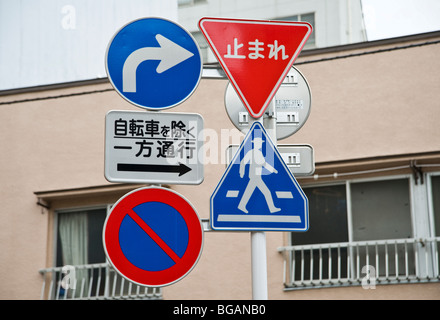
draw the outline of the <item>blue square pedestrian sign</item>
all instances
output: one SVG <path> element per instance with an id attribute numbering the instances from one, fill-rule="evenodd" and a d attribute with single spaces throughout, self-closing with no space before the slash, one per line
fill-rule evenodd
<path id="1" fill-rule="evenodd" d="M 260 122 L 255 122 L 252 126 L 227 168 L 223 176 L 210 199 L 211 219 L 211 227 L 215 230 L 258 231 L 307 231 L 309 227 L 308 206 L 308 199 L 282 158 L 280 154 Z"/>

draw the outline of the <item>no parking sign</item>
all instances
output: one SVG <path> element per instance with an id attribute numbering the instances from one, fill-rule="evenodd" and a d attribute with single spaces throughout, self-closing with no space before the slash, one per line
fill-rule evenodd
<path id="1" fill-rule="evenodd" d="M 185 277 L 195 266 L 201 255 L 203 244 L 203 227 L 195 210 L 189 202 L 175 191 L 159 187 L 145 187 L 133 191 L 125 195 L 114 205 L 105 222 L 103 234 L 103 243 L 106 255 L 112 265 L 119 274 L 136 284 L 155 287 L 166 286 L 174 283 Z"/>

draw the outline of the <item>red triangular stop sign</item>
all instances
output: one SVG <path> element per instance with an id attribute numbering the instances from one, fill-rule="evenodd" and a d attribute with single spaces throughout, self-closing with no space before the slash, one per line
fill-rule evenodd
<path id="1" fill-rule="evenodd" d="M 257 118 L 261 117 L 270 102 L 296 59 L 312 31 L 311 24 L 304 22 L 270 21 L 212 18 L 202 18 L 199 22 L 199 27 L 239 96 L 252 117 Z"/>

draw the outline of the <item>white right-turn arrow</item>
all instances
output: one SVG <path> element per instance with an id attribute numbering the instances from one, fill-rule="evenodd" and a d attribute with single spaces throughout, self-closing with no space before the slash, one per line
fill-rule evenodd
<path id="1" fill-rule="evenodd" d="M 131 53 L 127 58 L 124 64 L 122 72 L 123 90 L 125 92 L 136 92 L 136 71 L 139 64 L 147 60 L 161 60 L 155 71 L 160 74 L 193 56 L 194 54 L 170 40 L 157 33 L 156 38 L 160 46 L 158 47 L 149 47 L 141 48 Z"/>

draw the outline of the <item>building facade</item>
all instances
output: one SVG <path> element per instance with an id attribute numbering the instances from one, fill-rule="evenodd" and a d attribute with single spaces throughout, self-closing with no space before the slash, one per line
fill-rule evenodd
<path id="1" fill-rule="evenodd" d="M 308 81 L 312 92 L 311 113 L 305 125 L 294 135 L 278 141 L 278 144 L 311 144 L 315 153 L 315 173 L 310 176 L 296 178 L 309 198 L 310 228 L 307 233 L 267 232 L 268 299 L 440 299 L 438 244 L 440 237 L 440 130 L 438 124 L 438 56 L 440 48 L 440 33 L 435 33 L 303 51 L 294 65 Z M 104 177 L 104 126 L 106 113 L 111 110 L 140 110 L 121 98 L 106 79 L 79 82 L 3 92 L 0 98 L 2 152 L 0 158 L 2 208 L 0 216 L 0 279 L 2 283 L 1 299 L 105 298 L 138 297 L 153 299 L 252 299 L 250 239 L 249 232 L 217 232 L 209 229 L 209 199 L 225 170 L 225 147 L 244 138 L 228 118 L 224 103 L 227 80 L 204 77 L 193 95 L 187 101 L 169 111 L 200 113 L 205 120 L 205 178 L 200 185 L 164 185 L 182 194 L 193 204 L 205 226 L 205 236 L 202 256 L 193 271 L 176 284 L 159 289 L 138 288 L 117 276 L 106 263 L 101 239 L 102 225 L 110 207 L 122 196 L 141 185 L 109 183 Z M 64 290 L 60 283 L 74 269 L 78 281 L 75 290 Z"/>
<path id="2" fill-rule="evenodd" d="M 178 12 L 180 24 L 192 33 L 198 42 L 203 54 L 206 63 L 215 63 L 216 59 L 205 40 L 197 25 L 200 17 L 213 17 L 266 20 L 303 21 L 309 22 L 314 29 L 306 44 L 304 49 L 318 48 L 362 42 L 367 40 L 363 18 L 361 1 L 330 0 L 332 1 L 318 0 L 306 1 L 302 0 L 290 1 L 242 1 L 226 0 L 194 1 L 178 0 L 179 8 Z"/>
<path id="3" fill-rule="evenodd" d="M 107 76 L 103 62 L 103 58 L 110 38 L 117 30 L 130 21 L 148 16 L 158 16 L 177 21 L 178 11 L 176 0 L 151 0 L 147 2 L 140 0 L 128 0 L 124 1 L 116 0 L 86 2 L 77 0 L 67 1 L 50 0 L 42 1 L 16 1 L 0 0 L 0 40 L 2 44 L 0 48 L 0 74 L 9 76 L 0 78 L 0 90 L 6 90 L 75 81 L 102 78 Z"/>

